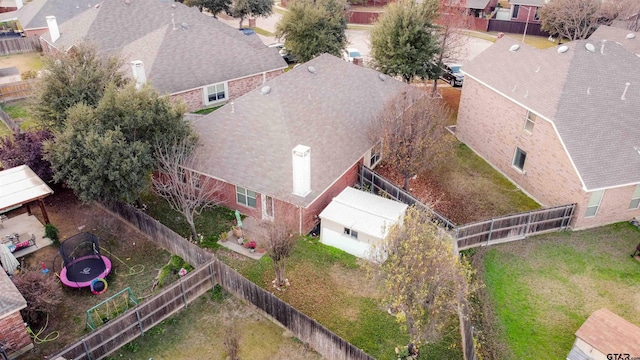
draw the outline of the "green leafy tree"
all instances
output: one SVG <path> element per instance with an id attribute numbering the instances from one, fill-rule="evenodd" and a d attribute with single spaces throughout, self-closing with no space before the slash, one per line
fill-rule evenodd
<path id="1" fill-rule="evenodd" d="M 290 6 L 289 10 L 281 19 L 276 28 L 276 37 L 285 37 L 285 46 L 299 61 L 305 62 L 323 53 L 328 53 L 339 57 L 346 44 L 346 38 L 347 20 L 345 11 L 346 7 L 344 0 L 297 0 Z"/>
<path id="2" fill-rule="evenodd" d="M 272 0 L 234 0 L 228 13 L 235 18 L 239 18 L 239 27 L 242 28 L 244 19 L 251 16 L 256 17 L 266 17 L 270 16 L 273 12 L 273 4 Z"/>
<path id="3" fill-rule="evenodd" d="M 91 107 L 97 106 L 109 84 L 113 84 L 117 87 L 122 87 L 129 81 L 121 70 L 124 61 L 117 57 L 102 58 L 97 52 L 96 48 L 86 43 L 81 43 L 66 53 L 57 53 L 45 58 L 45 66 L 42 77 L 38 85 L 33 108 L 34 114 L 44 127 L 53 130 L 61 130 L 64 125 L 67 110 L 79 103 L 83 103 Z"/>
<path id="4" fill-rule="evenodd" d="M 433 23 L 437 17 L 439 5 L 438 0 L 425 0 L 419 3 L 411 0 L 401 0 L 389 4 L 385 12 L 374 25 L 370 35 L 371 45 L 372 66 L 378 70 L 391 76 L 400 76 L 407 83 L 416 77 L 424 79 L 436 77 L 440 70 L 438 64 L 434 64 L 434 58 L 440 51 L 439 41 Z"/>
<path id="5" fill-rule="evenodd" d="M 586 39 L 597 27 L 602 13 L 600 0 L 553 0 L 540 7 L 539 14 L 542 29 L 551 34 L 555 34 L 559 35 L 559 39 L 564 38 L 571 40 Z"/>
<path id="6" fill-rule="evenodd" d="M 205 9 L 212 13 L 214 17 L 221 12 L 229 12 L 231 8 L 232 0 L 185 0 L 184 4 L 191 7 L 198 7 L 201 12 Z"/>
<path id="7" fill-rule="evenodd" d="M 383 245 L 377 251 L 387 254 L 386 262 L 374 262 L 374 272 L 379 278 L 384 295 L 383 302 L 392 309 L 398 322 L 408 329 L 411 342 L 419 346 L 438 341 L 447 327 L 456 321 L 456 315 L 463 314 L 469 297 L 476 287 L 472 281 L 474 271 L 468 262 L 453 251 L 451 236 L 443 229 L 434 224 L 426 213 L 411 206 L 407 211 L 404 223 L 391 227 Z"/>
<path id="8" fill-rule="evenodd" d="M 173 106 L 168 98 L 162 98 L 147 85 L 138 91 L 132 84 L 122 89 L 118 89 L 114 86 L 109 87 L 95 109 L 83 103 L 76 105 L 70 109 L 63 129 L 55 132 L 55 139 L 45 146 L 47 160 L 51 162 L 54 173 L 54 181 L 64 181 L 83 201 L 100 200 L 120 200 L 130 203 L 137 200 L 141 192 L 148 189 L 155 163 L 153 144 L 164 142 L 168 138 L 193 138 L 190 125 L 182 120 L 183 106 Z"/>

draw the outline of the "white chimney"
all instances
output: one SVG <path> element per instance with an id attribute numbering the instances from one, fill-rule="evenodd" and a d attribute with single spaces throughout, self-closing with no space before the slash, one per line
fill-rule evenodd
<path id="1" fill-rule="evenodd" d="M 293 194 L 304 197 L 311 192 L 310 185 L 310 147 L 302 145 L 298 145 L 292 150 L 293 174 Z"/>
<path id="2" fill-rule="evenodd" d="M 23 7 L 23 1 L 21 0 L 15 0 L 15 6 L 17 9 L 18 10 Z"/>
<path id="3" fill-rule="evenodd" d="M 146 82 L 146 76 L 143 62 L 139 60 L 136 60 L 131 62 L 133 78 L 134 78 L 136 85 L 136 89 L 140 89 Z"/>
<path id="4" fill-rule="evenodd" d="M 57 22 L 55 16 L 46 16 L 47 25 L 48 27 L 52 42 L 53 44 L 60 37 L 60 33 Z"/>

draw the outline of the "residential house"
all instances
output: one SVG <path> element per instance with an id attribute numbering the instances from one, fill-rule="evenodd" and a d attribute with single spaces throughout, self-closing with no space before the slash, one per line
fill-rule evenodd
<path id="1" fill-rule="evenodd" d="M 581 40 L 543 50 L 533 48 L 505 36 L 464 66 L 465 84 L 461 94 L 456 136 L 541 204 L 548 206 L 577 203 L 573 225 L 575 229 L 587 228 L 640 217 L 640 95 L 640 58 L 616 42 L 606 41 Z"/>
<path id="2" fill-rule="evenodd" d="M 511 21 L 530 23 L 540 23 L 540 19 L 538 15 L 539 8 L 549 1 L 547 0 L 509 0 L 511 7 L 510 11 L 511 17 Z"/>
<path id="3" fill-rule="evenodd" d="M 7 1 L 7 9 L 12 9 L 11 11 L 0 13 L 0 22 L 16 21 L 18 24 L 17 28 L 21 30 L 24 36 L 40 36 L 48 31 L 46 16 L 56 16 L 59 23 L 65 22 L 99 3 L 97 0 L 76 0 L 72 1 L 56 0 L 33 0 L 25 3 L 21 0 L 0 0 L 0 4 Z M 10 6 L 12 2 L 16 2 L 16 6 Z"/>
<path id="4" fill-rule="evenodd" d="M 273 211 L 283 204 L 293 207 L 298 215 L 299 230 L 305 233 L 311 230 L 318 221 L 318 215 L 343 189 L 356 183 L 359 165 L 373 167 L 379 160 L 379 154 L 373 149 L 367 134 L 368 127 L 388 102 L 404 92 L 421 91 L 416 88 L 370 69 L 348 63 L 331 55 L 324 54 L 266 83 L 262 88 L 253 90 L 210 114 L 192 123 L 203 144 L 198 150 L 204 160 L 192 171 L 215 179 L 225 188 L 221 191 L 222 205 L 259 219 L 268 219 L 279 216 Z"/>
<path id="5" fill-rule="evenodd" d="M 466 8 L 469 9 L 469 13 L 475 17 L 482 18 L 492 14 L 498 3 L 498 0 L 466 0 L 465 5 Z"/>
<path id="6" fill-rule="evenodd" d="M 48 32 L 41 36 L 44 51 L 67 51 L 80 42 L 85 41 L 95 45 L 104 55 L 120 55 L 128 62 L 127 70 L 139 85 L 148 81 L 161 93 L 180 98 L 187 104 L 190 111 L 206 107 L 220 105 L 259 86 L 268 80 L 281 74 L 287 65 L 276 48 L 267 48 L 256 35 L 248 36 L 212 17 L 200 13 L 196 7 L 191 8 L 177 2 L 158 0 L 123 0 L 97 3 L 63 22 L 59 22 L 56 16 L 47 16 Z M 62 0 L 49 0 L 55 2 Z"/>
<path id="7" fill-rule="evenodd" d="M 360 258 L 369 258 L 377 255 L 384 259 L 383 253 L 379 251 L 382 243 L 392 226 L 402 224 L 408 205 L 397 201 L 379 196 L 372 193 L 359 190 L 348 186 L 340 194 L 333 198 L 332 202 L 318 215 L 321 220 L 320 235 L 320 242 L 335 247 Z"/>
<path id="8" fill-rule="evenodd" d="M 572 348 L 567 356 L 567 360 L 581 360 L 585 359 L 600 360 L 606 360 L 614 358 L 632 359 L 640 357 L 640 344 L 637 339 L 640 339 L 640 328 L 605 308 L 602 308 L 592 313 L 583 324 L 575 333 L 576 339 Z M 619 357 L 611 357 L 611 354 L 615 354 Z"/>
<path id="9" fill-rule="evenodd" d="M 33 344 L 29 335 L 27 332 L 24 321 L 19 311 L 27 307 L 27 302 L 21 294 L 7 274 L 0 267 L 0 346 L 10 358 L 15 358 L 33 348 Z"/>

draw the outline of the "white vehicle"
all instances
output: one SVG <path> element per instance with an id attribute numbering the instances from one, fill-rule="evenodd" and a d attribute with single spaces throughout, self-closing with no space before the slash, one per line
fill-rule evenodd
<path id="1" fill-rule="evenodd" d="M 362 59 L 362 56 L 360 52 L 355 48 L 346 48 L 343 52 L 343 59 L 348 62 L 353 63 L 354 59 Z"/>

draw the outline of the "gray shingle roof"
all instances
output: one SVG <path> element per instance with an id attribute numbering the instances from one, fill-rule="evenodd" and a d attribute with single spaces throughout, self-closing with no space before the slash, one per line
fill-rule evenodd
<path id="1" fill-rule="evenodd" d="M 590 190 L 640 183 L 640 122 L 637 117 L 640 111 L 640 58 L 613 42 L 593 42 L 589 40 L 581 40 L 565 44 L 568 48 L 565 53 L 558 53 L 558 48 L 538 50 L 505 37 L 497 42 L 465 66 L 464 72 L 505 96 L 553 122 L 587 190 Z M 594 52 L 588 51 L 584 46 L 591 42 Z M 516 51 L 509 51 L 510 47 L 517 44 L 521 47 Z M 625 94 L 626 82 L 630 83 Z"/>
<path id="2" fill-rule="evenodd" d="M 600 25 L 596 31 L 588 38 L 593 41 L 613 41 L 619 43 L 628 50 L 640 56 L 640 32 L 634 32 L 629 30 L 602 25 Z M 628 34 L 634 34 L 632 36 Z"/>
<path id="3" fill-rule="evenodd" d="M 475 9 L 485 9 L 487 6 L 490 0 L 467 0 L 466 4 L 466 8 Z"/>
<path id="4" fill-rule="evenodd" d="M 542 6 L 548 1 L 546 0 L 509 0 L 510 5 L 515 5 L 534 6 L 540 7 Z"/>
<path id="5" fill-rule="evenodd" d="M 333 56 L 324 54 L 266 83 L 270 88 L 270 92 L 264 96 L 258 88 L 193 123 L 203 145 L 199 150 L 206 160 L 197 170 L 225 181 L 304 206 L 309 205 L 326 189 L 365 154 L 371 146 L 367 136 L 367 126 L 381 110 L 387 101 L 404 91 L 417 91 L 415 88 L 386 76 L 381 79 L 376 71 L 347 63 Z M 311 148 L 311 193 L 304 198 L 292 195 L 292 149 L 300 143 Z M 316 75 L 308 70 L 308 66 L 314 66 Z"/>
<path id="6" fill-rule="evenodd" d="M 189 8 L 179 3 L 157 0 L 131 0 L 128 4 L 124 1 L 104 1 L 97 7 L 88 8 L 82 13 L 63 23 L 59 22 L 61 37 L 53 45 L 65 50 L 83 39 L 96 44 L 99 50 L 109 54 L 119 52 L 128 60 L 143 60 L 147 78 L 161 93 L 174 93 L 202 86 L 274 70 L 285 68 L 286 64 L 276 50 L 263 45 L 257 36 L 247 36 L 214 18 L 202 14 L 195 8 Z M 49 34 L 43 37 L 50 41 Z"/>
<path id="7" fill-rule="evenodd" d="M 27 305 L 26 301 L 7 274 L 0 268 L 0 317 L 3 317 L 5 315 L 10 314 L 23 308 Z"/>

